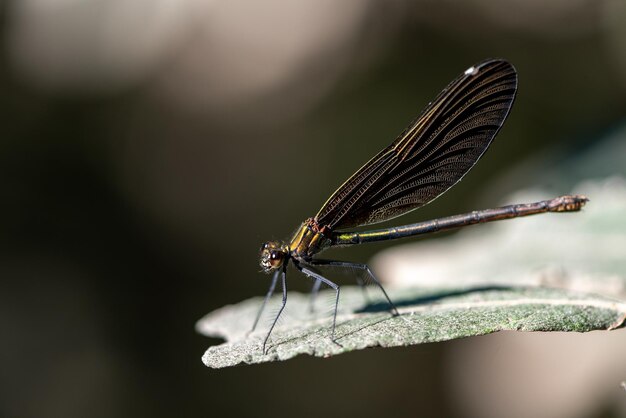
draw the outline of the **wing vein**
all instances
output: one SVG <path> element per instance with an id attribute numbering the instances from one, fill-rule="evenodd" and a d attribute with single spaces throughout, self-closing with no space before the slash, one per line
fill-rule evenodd
<path id="1" fill-rule="evenodd" d="M 458 182 L 482 156 L 503 124 L 513 103 L 517 87 L 517 73 L 511 64 L 503 60 L 489 60 L 476 65 L 452 81 L 398 137 L 394 142 L 375 156 L 343 184 L 327 201 L 316 215 L 317 222 L 333 229 L 341 229 L 380 222 L 396 217 L 429 203 Z"/>

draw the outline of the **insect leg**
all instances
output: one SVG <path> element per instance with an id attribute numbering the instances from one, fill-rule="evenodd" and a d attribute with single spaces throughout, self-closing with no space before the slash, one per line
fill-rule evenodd
<path id="1" fill-rule="evenodd" d="M 287 299 L 286 276 L 286 266 L 284 266 L 281 272 L 281 283 L 283 296 L 282 297 L 282 304 L 264 340 L 263 345 L 263 354 L 267 354 L 266 349 L 266 345 L 269 338 L 279 318 L 285 307 Z M 274 276 L 277 277 L 279 276 Z"/>
<path id="2" fill-rule="evenodd" d="M 329 260 L 315 259 L 310 261 L 310 264 L 317 266 L 332 266 L 351 269 L 361 270 L 377 285 L 384 295 L 390 307 L 391 313 L 395 316 L 399 315 L 398 310 L 389 297 L 386 292 L 382 285 L 372 272 L 370 268 L 366 264 Z M 363 283 L 361 278 L 361 282 L 359 283 Z"/>
<path id="3" fill-rule="evenodd" d="M 311 292 L 309 308 L 309 312 L 312 313 L 314 312 L 314 304 L 320 288 L 322 282 L 319 280 L 315 279 Z"/>
<path id="4" fill-rule="evenodd" d="M 268 301 L 272 295 L 275 289 L 276 284 L 281 271 L 277 270 L 274 274 L 271 283 L 270 287 L 260 308 L 258 312 L 252 328 L 249 332 L 250 333 L 255 330 L 262 313 Z"/>
<path id="5" fill-rule="evenodd" d="M 336 318 L 340 293 L 340 287 L 335 283 L 329 280 L 317 273 L 298 264 L 295 266 L 304 274 L 318 281 L 326 284 L 335 290 L 336 294 L 335 306 L 334 311 L 333 318 L 333 322 L 331 334 L 331 340 L 338 344 L 335 339 Z"/>
<path id="6" fill-rule="evenodd" d="M 309 313 L 314 313 L 315 309 L 315 302 L 322 282 L 319 280 L 315 280 L 313 286 L 311 290 L 311 294 L 309 308 Z M 356 277 L 356 281 L 362 292 L 365 300 L 368 304 L 372 302 L 367 291 L 366 285 L 362 278 L 357 275 Z"/>

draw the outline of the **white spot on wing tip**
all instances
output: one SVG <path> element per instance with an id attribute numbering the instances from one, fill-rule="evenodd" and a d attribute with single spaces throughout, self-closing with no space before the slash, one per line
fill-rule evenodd
<path id="1" fill-rule="evenodd" d="M 470 67 L 463 73 L 466 75 L 476 75 L 479 69 L 473 66 L 471 67 Z"/>

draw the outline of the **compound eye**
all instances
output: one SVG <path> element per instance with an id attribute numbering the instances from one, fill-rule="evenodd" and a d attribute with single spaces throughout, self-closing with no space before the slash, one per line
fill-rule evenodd
<path id="1" fill-rule="evenodd" d="M 278 251 L 274 250 L 276 251 L 271 251 L 269 255 L 269 261 L 270 265 L 274 268 L 280 267 L 282 265 L 283 261 L 284 255 L 281 251 Z"/>
<path id="2" fill-rule="evenodd" d="M 266 242 L 262 244 L 260 248 L 260 250 L 261 252 L 267 249 L 268 247 L 268 243 Z"/>

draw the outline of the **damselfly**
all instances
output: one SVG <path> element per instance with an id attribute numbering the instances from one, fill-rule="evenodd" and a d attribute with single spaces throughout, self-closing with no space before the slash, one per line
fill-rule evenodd
<path id="1" fill-rule="evenodd" d="M 287 301 L 286 273 L 289 262 L 305 275 L 314 280 L 314 293 L 322 283 L 336 290 L 331 337 L 335 343 L 336 318 L 341 286 L 319 273 L 319 267 L 330 266 L 359 271 L 381 289 L 393 316 L 398 315 L 398 311 L 381 284 L 366 264 L 317 259 L 313 257 L 326 248 L 401 238 L 453 229 L 469 225 L 542 213 L 578 211 L 589 200 L 582 195 L 565 196 L 533 203 L 512 205 L 462 214 L 404 226 L 360 232 L 350 232 L 345 229 L 386 221 L 418 208 L 432 201 L 458 182 L 482 156 L 503 124 L 513 103 L 517 88 L 517 74 L 515 68 L 505 60 L 495 59 L 485 61 L 469 68 L 446 87 L 390 146 L 382 150 L 339 187 L 326 202 L 315 216 L 306 220 L 288 242 L 268 241 L 261 246 L 260 263 L 265 273 L 274 273 L 270 287 L 256 317 L 252 330 L 256 327 L 265 306 L 280 279 L 282 288 L 282 304 L 263 342 L 263 352 Z"/>

